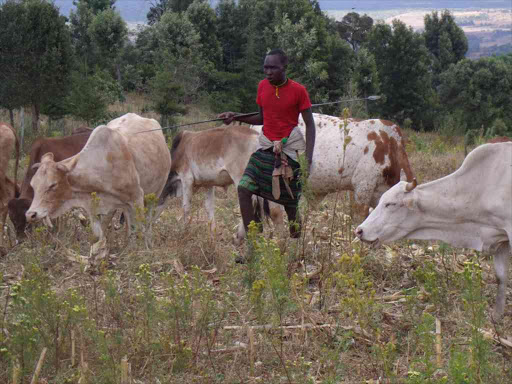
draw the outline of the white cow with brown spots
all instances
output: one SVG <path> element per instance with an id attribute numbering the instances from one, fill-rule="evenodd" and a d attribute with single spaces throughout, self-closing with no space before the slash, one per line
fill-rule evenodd
<path id="1" fill-rule="evenodd" d="M 498 283 L 495 313 L 496 318 L 502 317 L 505 311 L 506 292 L 509 262 L 512 255 L 512 142 L 480 145 L 468 155 L 459 169 L 453 173 L 440 179 L 416 187 L 416 179 L 411 183 L 400 182 L 383 195 L 377 207 L 356 230 L 356 235 L 362 240 L 376 245 L 405 238 L 424 240 L 440 240 L 457 247 L 471 248 L 479 251 L 488 249 L 494 253 L 494 265 Z"/>
<path id="2" fill-rule="evenodd" d="M 356 201 L 360 204 L 375 207 L 383 193 L 399 181 L 402 169 L 408 181 L 412 181 L 414 176 L 411 170 L 405 148 L 400 127 L 389 121 L 377 119 L 362 120 L 352 119 L 345 120 L 332 116 L 320 114 L 313 114 L 315 122 L 316 132 L 315 146 L 308 184 L 316 199 L 313 203 L 317 203 L 329 193 L 344 190 L 354 191 Z M 305 137 L 305 123 L 300 118 L 298 126 Z"/>
<path id="3" fill-rule="evenodd" d="M 16 196 L 19 195 L 19 189 L 16 182 L 18 164 L 19 160 L 19 143 L 14 129 L 8 124 L 0 122 L 0 247 L 3 242 L 3 232 L 8 211 L 8 202 Z M 16 149 L 16 159 L 14 180 L 11 180 L 7 175 L 9 160 L 14 149 Z"/>
<path id="4" fill-rule="evenodd" d="M 130 113 L 112 121 L 105 126 L 98 126 L 91 134 L 85 146 L 78 154 L 56 163 L 51 152 L 43 155 L 41 163 L 33 166 L 37 170 L 30 183 L 34 190 L 34 198 L 26 216 L 28 221 L 46 220 L 57 217 L 75 207 L 82 208 L 89 214 L 94 234 L 100 239 L 91 248 L 93 256 L 100 251 L 105 252 L 105 238 L 98 215 L 112 214 L 115 209 L 122 209 L 126 214 L 128 229 L 134 220 L 136 208 L 144 206 L 144 195 L 153 193 L 158 197 L 165 185 L 171 166 L 170 154 L 162 131 L 145 132 L 160 128 L 157 120 L 144 118 Z M 96 193 L 96 199 L 90 194 Z"/>

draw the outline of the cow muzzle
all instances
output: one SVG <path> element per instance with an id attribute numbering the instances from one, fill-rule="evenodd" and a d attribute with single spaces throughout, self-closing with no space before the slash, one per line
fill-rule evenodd
<path id="1" fill-rule="evenodd" d="M 364 231 L 362 227 L 360 226 L 354 230 L 355 235 L 362 241 L 369 244 L 372 248 L 376 248 L 380 244 L 379 239 L 380 238 L 376 238 L 376 239 L 371 241 L 364 238 Z"/>
<path id="2" fill-rule="evenodd" d="M 27 211 L 25 217 L 26 215 L 27 222 L 33 222 L 41 220 L 49 227 L 53 227 L 53 226 L 50 219 L 47 215 L 42 215 L 35 211 Z"/>

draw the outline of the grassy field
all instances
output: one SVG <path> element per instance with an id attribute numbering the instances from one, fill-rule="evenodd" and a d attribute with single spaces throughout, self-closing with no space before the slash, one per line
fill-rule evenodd
<path id="1" fill-rule="evenodd" d="M 109 231 L 110 258 L 93 273 L 82 256 L 88 255 L 93 232 L 69 214 L 52 231 L 43 225 L 33 229 L 26 242 L 6 249 L 0 261 L 0 383 L 11 383 L 17 374 L 20 383 L 29 383 L 43 351 L 47 347 L 38 383 L 405 383 L 512 383 L 512 327 L 512 316 L 507 315 L 501 324 L 490 321 L 496 290 L 492 261 L 487 255 L 434 242 L 402 241 L 375 250 L 354 239 L 353 230 L 361 220 L 346 191 L 331 195 L 315 211 L 302 204 L 305 230 L 302 239 L 292 240 L 280 229 L 267 224 L 262 235 L 250 234 L 255 257 L 251 264 L 235 264 L 235 257 L 246 252 L 247 244 L 237 248 L 231 241 L 240 215 L 234 187 L 227 191 L 217 190 L 216 232 L 209 232 L 202 191 L 194 196 L 191 222 L 187 227 L 181 221 L 181 201 L 175 199 L 154 226 L 154 247 L 148 251 L 139 235 L 126 240 L 121 229 Z M 455 171 L 465 158 L 462 138 L 407 131 L 407 149 L 412 167 L 420 182 L 427 182 Z M 144 107 L 144 100 L 131 96 L 128 104 L 116 106 L 118 112 L 140 112 Z M 213 117 L 193 107 L 183 122 L 196 121 Z M 79 122 L 65 121 L 56 127 L 64 132 Z"/>

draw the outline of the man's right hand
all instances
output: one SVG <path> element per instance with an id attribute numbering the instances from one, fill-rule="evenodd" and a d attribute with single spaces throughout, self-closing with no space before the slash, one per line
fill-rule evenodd
<path id="1" fill-rule="evenodd" d="M 220 119 L 223 119 L 224 124 L 228 125 L 235 120 L 235 117 L 237 114 L 233 112 L 224 112 L 218 115 L 219 120 Z"/>

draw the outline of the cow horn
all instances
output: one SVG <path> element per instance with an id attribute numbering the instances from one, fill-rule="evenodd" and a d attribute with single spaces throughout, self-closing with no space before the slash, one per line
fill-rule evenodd
<path id="1" fill-rule="evenodd" d="M 415 177 L 412 182 L 408 182 L 405 187 L 405 191 L 408 192 L 410 192 L 417 187 L 417 181 Z"/>
<path id="2" fill-rule="evenodd" d="M 42 156 L 41 161 L 43 163 L 51 161 L 53 162 L 54 160 L 54 154 L 51 152 L 47 152 Z"/>

